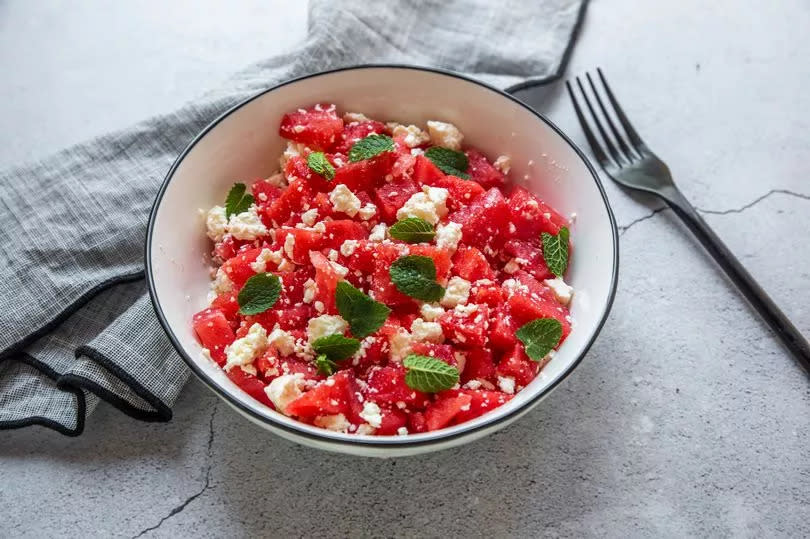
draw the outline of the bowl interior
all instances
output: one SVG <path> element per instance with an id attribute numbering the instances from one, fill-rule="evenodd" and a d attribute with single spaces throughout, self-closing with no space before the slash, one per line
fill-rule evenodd
<path id="1" fill-rule="evenodd" d="M 222 117 L 196 139 L 170 172 L 154 211 L 147 251 L 154 300 L 178 347 L 200 376 L 254 420 L 323 439 L 355 443 L 400 444 L 453 436 L 512 415 L 546 391 L 575 365 L 600 328 L 613 295 L 617 250 L 611 213 L 591 170 L 570 143 L 551 126 L 521 104 L 485 86 L 451 74 L 401 67 L 370 67 L 331 72 L 293 81 L 262 94 Z M 343 111 L 358 111 L 379 120 L 424 124 L 428 119 L 452 122 L 464 132 L 465 142 L 484 151 L 491 159 L 503 154 L 512 157 L 512 180 L 529 188 L 564 215 L 577 214 L 572 229 L 574 250 L 567 280 L 576 290 L 570 311 L 576 324 L 570 336 L 541 374 L 506 406 L 468 423 L 437 432 L 396 437 L 369 437 L 330 432 L 296 422 L 250 399 L 214 365 L 200 355 L 201 348 L 191 330 L 191 315 L 205 307 L 210 285 L 209 245 L 200 211 L 222 203 L 228 190 L 235 181 L 250 181 L 270 175 L 278 169 L 278 157 L 286 145 L 276 131 L 284 112 L 317 102 L 333 102 Z"/>

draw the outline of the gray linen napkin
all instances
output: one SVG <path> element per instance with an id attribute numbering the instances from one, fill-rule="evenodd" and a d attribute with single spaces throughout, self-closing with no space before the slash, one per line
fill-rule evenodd
<path id="1" fill-rule="evenodd" d="M 586 0 L 505 1 L 475 0 L 412 2 L 385 2 L 315 0 L 310 3 L 308 40 L 293 51 L 257 64 L 232 77 L 227 85 L 178 111 L 65 150 L 42 161 L 0 172 L 0 417 L 0 429 L 40 424 L 72 436 L 82 433 L 85 419 L 102 398 L 130 416 L 147 421 L 169 421 L 172 406 L 189 373 L 157 322 L 143 282 L 143 247 L 148 214 L 160 183 L 176 156 L 198 131 L 228 107 L 283 80 L 326 69 L 367 62 L 395 62 L 437 66 L 468 74 L 503 88 L 529 80 L 540 85 L 559 77 L 585 9 Z"/>

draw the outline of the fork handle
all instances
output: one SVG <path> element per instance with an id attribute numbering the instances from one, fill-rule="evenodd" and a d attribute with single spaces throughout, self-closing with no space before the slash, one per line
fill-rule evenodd
<path id="1" fill-rule="evenodd" d="M 673 189 L 664 196 L 665 201 L 695 235 L 750 303 L 768 324 L 787 348 L 810 374 L 810 344 L 782 311 L 777 306 L 765 291 L 748 272 L 717 235 L 713 231 L 678 189 Z"/>

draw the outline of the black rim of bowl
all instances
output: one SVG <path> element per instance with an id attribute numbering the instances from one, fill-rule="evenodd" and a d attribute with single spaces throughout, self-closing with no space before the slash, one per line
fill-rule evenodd
<path id="1" fill-rule="evenodd" d="M 243 413 L 261 422 L 294 435 L 329 444 L 375 448 L 399 448 L 435 445 L 466 437 L 499 424 L 507 422 L 526 411 L 548 394 L 576 368 L 590 349 L 605 323 L 616 295 L 619 257 L 618 229 L 607 196 L 595 170 L 580 148 L 575 144 L 551 121 L 521 101 L 504 91 L 472 78 L 450 71 L 437 68 L 400 64 L 365 64 L 322 71 L 288 80 L 260 92 L 233 106 L 211 122 L 188 144 L 171 166 L 162 183 L 150 213 L 145 244 L 145 260 L 146 274 L 151 301 L 159 321 L 174 347 L 195 375 L 219 396 Z M 224 119 L 237 110 L 257 99 L 279 88 L 305 80 L 344 71 L 381 68 L 421 71 L 460 79 L 494 92 L 524 108 L 549 127 L 570 146 L 586 166 L 602 197 L 611 224 L 614 256 L 609 294 L 605 308 L 593 334 L 581 352 L 560 376 L 536 395 L 519 407 L 505 415 L 496 417 L 468 429 L 451 434 L 441 434 L 441 430 L 433 438 L 426 440 L 413 440 L 408 437 L 397 436 L 381 437 L 377 440 L 371 439 L 341 440 L 311 433 L 293 426 L 286 425 L 272 418 L 256 413 L 221 388 L 198 367 L 185 351 L 166 320 L 156 294 L 151 257 L 151 249 L 155 219 L 165 191 L 178 167 L 195 145 Z"/>

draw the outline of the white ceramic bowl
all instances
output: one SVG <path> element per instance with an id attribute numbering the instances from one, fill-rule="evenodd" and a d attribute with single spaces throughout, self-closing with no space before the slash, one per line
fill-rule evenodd
<path id="1" fill-rule="evenodd" d="M 501 429 L 531 409 L 572 371 L 590 347 L 607 316 L 615 292 L 618 263 L 618 239 L 616 226 L 600 181 L 580 150 L 551 122 L 506 93 L 458 74 L 426 68 L 393 65 L 346 68 L 308 76 L 277 85 L 243 102 L 216 119 L 193 140 L 173 164 L 160 189 L 149 222 L 146 249 L 146 267 L 151 296 L 157 315 L 175 347 L 194 373 L 221 398 L 254 423 L 287 439 L 318 448 L 365 456 L 393 457 L 421 453 L 459 445 Z M 565 215 L 577 213 L 572 229 L 574 247 L 568 280 L 576 290 L 571 311 L 576 326 L 561 348 L 534 381 L 503 406 L 471 422 L 428 433 L 389 437 L 351 435 L 332 432 L 295 421 L 253 400 L 226 377 L 218 367 L 201 356 L 201 348 L 191 329 L 191 315 L 205 307 L 211 279 L 206 258 L 210 248 L 198 210 L 221 204 L 228 189 L 236 181 L 266 177 L 277 169 L 277 159 L 285 146 L 277 131 L 283 113 L 317 102 L 332 102 L 344 111 L 360 111 L 373 118 L 423 124 L 428 120 L 450 121 L 461 129 L 467 143 L 483 150 L 490 158 L 503 154 L 512 156 L 512 176 Z"/>

